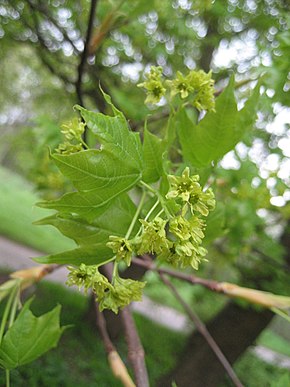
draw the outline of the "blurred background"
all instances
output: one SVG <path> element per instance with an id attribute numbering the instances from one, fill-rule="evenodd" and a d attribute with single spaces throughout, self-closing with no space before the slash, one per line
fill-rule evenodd
<path id="1" fill-rule="evenodd" d="M 165 78 L 193 69 L 212 70 L 216 91 L 222 90 L 233 72 L 236 80 L 236 98 L 240 109 L 259 79 L 262 85 L 255 126 L 234 149 L 225 156 L 213 172 L 216 185 L 215 193 L 219 204 L 208 229 L 207 240 L 210 262 L 202 267 L 199 275 L 219 281 L 228 281 L 289 296 L 290 292 L 290 128 L 290 13 L 289 0 L 167 0 L 111 1 L 65 0 L 1 0 L 0 5 L 0 212 L 0 265 L 4 270 L 32 265 L 30 257 L 65 250 L 73 243 L 48 226 L 33 226 L 32 222 L 49 214 L 34 205 L 41 198 L 49 199 L 61 195 L 70 187 L 49 159 L 49 148 L 54 149 L 61 141 L 60 125 L 76 116 L 72 106 L 79 104 L 89 109 L 106 113 L 106 107 L 99 86 L 112 97 L 114 104 L 124 113 L 133 129 L 142 132 L 145 118 L 150 115 L 150 130 L 160 135 L 166 123 L 167 107 L 164 100 L 156 107 L 146 106 L 144 92 L 136 85 L 142 82 L 151 65 L 162 66 Z M 217 341 L 231 360 L 242 382 L 247 386 L 290 386 L 289 372 L 290 366 L 289 323 L 271 312 L 254 308 L 240 302 L 231 302 L 200 287 L 178 284 L 183 296 L 215 333 Z M 145 277 L 149 284 L 143 306 L 135 305 L 137 322 L 146 352 L 152 385 L 165 385 L 166 375 L 183 374 L 182 386 L 231 386 L 210 352 L 186 319 L 180 307 L 152 272 Z M 56 285 L 40 284 L 38 291 L 45 302 L 35 302 L 35 309 L 39 311 L 57 302 L 65 303 L 63 320 L 75 324 L 65 340 L 66 349 L 52 351 L 36 364 L 13 373 L 15 386 L 27 385 L 60 386 L 84 385 L 113 386 L 118 385 L 108 374 L 102 351 L 98 349 L 97 335 L 82 322 L 88 307 L 86 298 L 73 294 Z M 73 359 L 77 344 L 82 342 L 77 367 Z M 65 270 L 57 279 L 65 280 Z M 160 332 L 156 338 L 156 323 Z"/>

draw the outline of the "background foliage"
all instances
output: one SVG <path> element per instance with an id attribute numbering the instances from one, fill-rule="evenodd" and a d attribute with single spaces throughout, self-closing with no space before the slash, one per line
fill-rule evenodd
<path id="1" fill-rule="evenodd" d="M 246 0 L 186 1 L 136 1 L 133 6 L 129 1 L 98 1 L 93 26 L 92 40 L 85 46 L 91 2 L 86 0 L 70 1 L 3 0 L 0 7 L 1 71 L 0 117 L 1 129 L 0 157 L 4 167 L 23 176 L 44 199 L 56 199 L 71 189 L 71 183 L 64 179 L 49 160 L 47 146 L 53 149 L 61 142 L 60 124 L 76 115 L 71 108 L 75 103 L 103 113 L 110 113 L 98 85 L 112 97 L 113 102 L 125 115 L 133 129 L 144 133 L 144 143 L 158 148 L 151 136 L 155 133 L 162 141 L 166 134 L 173 137 L 177 133 L 186 162 L 201 175 L 202 185 L 208 181 L 213 184 L 218 204 L 216 211 L 210 215 L 207 236 L 209 263 L 202 265 L 199 275 L 289 295 L 289 255 L 285 254 L 285 247 L 289 242 L 289 124 L 289 68 L 288 59 L 290 51 L 289 3 L 282 0 L 269 0 L 253 1 Z M 149 71 L 150 64 L 162 66 L 165 78 L 171 79 L 179 70 L 184 73 L 192 69 L 213 70 L 217 94 L 227 86 L 232 73 L 236 76 L 217 100 L 217 115 L 210 113 L 199 123 L 194 125 L 188 138 L 186 128 L 196 120 L 196 112 L 182 110 L 167 127 L 168 106 L 163 99 L 156 107 L 144 105 L 144 91 L 136 85 L 144 80 L 144 73 Z M 1 231 L 29 243 L 37 243 L 23 237 L 23 226 L 10 218 L 5 210 L 12 196 L 6 194 L 0 211 L 6 222 L 1 222 Z M 185 292 L 193 307 L 197 298 L 202 301 L 191 289 Z M 171 303 L 161 292 L 154 295 L 162 302 Z M 199 154 L 202 144 L 208 144 L 208 153 Z M 88 54 L 88 60 L 83 60 L 84 47 Z M 178 160 L 176 148 L 170 155 Z M 55 246 L 53 253 L 61 251 L 62 247 Z M 5 170 L 1 190 L 5 189 Z M 147 117 L 147 130 L 144 131 L 144 121 Z M 87 141 L 92 145 L 93 141 L 89 134 Z M 208 165 L 211 160 L 218 161 L 213 165 Z M 152 282 L 161 288 L 157 279 Z M 60 156 L 55 156 L 56 160 L 60 165 Z M 24 211 L 24 202 L 18 211 Z M 65 248 L 69 242 L 61 242 Z M 47 223 L 56 221 L 52 217 Z M 151 157 L 148 149 L 147 160 Z"/>

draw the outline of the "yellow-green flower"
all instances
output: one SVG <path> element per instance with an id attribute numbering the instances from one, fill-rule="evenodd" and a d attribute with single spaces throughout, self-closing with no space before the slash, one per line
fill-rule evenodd
<path id="1" fill-rule="evenodd" d="M 142 87 L 146 89 L 147 93 L 147 97 L 145 101 L 145 103 L 149 103 L 154 104 L 158 103 L 163 96 L 165 95 L 166 91 L 166 90 L 163 84 L 162 77 L 162 67 L 158 67 L 152 66 L 150 70 L 150 72 L 145 75 L 146 79 L 146 81 L 137 85 L 138 87 Z"/>
<path id="2" fill-rule="evenodd" d="M 157 217 L 153 221 L 149 222 L 141 219 L 140 221 L 143 226 L 143 230 L 138 242 L 137 241 L 138 247 L 137 254 L 151 253 L 160 254 L 164 248 L 165 250 L 167 246 L 167 241 L 165 228 L 167 221 L 161 218 Z"/>
<path id="3" fill-rule="evenodd" d="M 185 76 L 180 72 L 178 71 L 175 79 L 171 81 L 169 80 L 165 83 L 170 87 L 172 96 L 179 94 L 182 99 L 186 98 L 194 89 L 190 83 L 190 79 L 189 75 Z"/>
<path id="4" fill-rule="evenodd" d="M 201 213 L 203 216 L 207 216 L 210 210 L 213 210 L 215 206 L 215 201 L 213 192 L 210 188 L 203 193 L 202 188 L 198 182 L 200 177 L 197 175 L 190 176 L 190 171 L 188 167 L 186 167 L 181 176 L 168 175 L 168 180 L 170 184 L 170 189 L 166 196 L 167 199 L 179 199 L 183 202 L 187 203 L 190 207 L 192 213 L 197 212 Z"/>
<path id="5" fill-rule="evenodd" d="M 132 247 L 130 241 L 124 238 L 115 236 L 111 236 L 109 237 L 110 241 L 107 244 L 108 247 L 112 249 L 112 250 L 116 255 L 116 259 L 119 261 L 125 261 L 128 267 L 130 265 L 133 252 Z"/>

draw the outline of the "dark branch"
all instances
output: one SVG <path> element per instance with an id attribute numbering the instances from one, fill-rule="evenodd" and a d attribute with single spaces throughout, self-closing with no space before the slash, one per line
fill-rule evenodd
<path id="1" fill-rule="evenodd" d="M 79 54 L 80 52 L 77 48 L 74 43 L 69 37 L 66 31 L 50 13 L 45 3 L 39 4 L 41 3 L 35 4 L 30 0 L 26 0 L 32 10 L 36 11 L 40 13 L 51 23 L 58 29 L 66 40 L 70 43 L 74 50 L 75 54 Z"/>
<path id="2" fill-rule="evenodd" d="M 92 35 L 93 29 L 93 25 L 96 9 L 97 4 L 97 0 L 92 0 L 91 3 L 88 25 L 86 37 L 84 44 L 84 48 L 83 50 L 78 68 L 78 79 L 77 79 L 75 87 L 76 87 L 76 91 L 79 103 L 83 106 L 84 105 L 82 89 L 82 83 L 83 77 L 85 70 L 85 65 L 87 60 L 88 54 L 89 43 Z"/>
<path id="3" fill-rule="evenodd" d="M 169 288 L 175 297 L 179 302 L 182 306 L 190 319 L 194 324 L 196 328 L 199 332 L 204 338 L 222 365 L 230 378 L 236 387 L 243 387 L 242 383 L 239 380 L 233 369 L 221 350 L 209 332 L 206 327 L 200 319 L 192 310 L 189 306 L 183 299 L 175 287 L 168 279 L 163 273 L 159 273 L 159 275 L 164 284 Z"/>
<path id="4" fill-rule="evenodd" d="M 132 380 L 125 366 L 109 336 L 107 329 L 106 321 L 103 313 L 99 311 L 98 303 L 95 304 L 97 326 L 102 340 L 104 345 L 105 350 L 108 356 L 108 360 L 113 373 L 116 378 L 120 379 L 124 387 L 136 387 Z"/>
<path id="5" fill-rule="evenodd" d="M 133 258 L 132 261 L 133 264 L 146 268 L 146 269 L 154 271 L 160 274 L 166 274 L 168 275 L 190 283 L 194 285 L 201 285 L 212 291 L 220 293 L 224 293 L 220 287 L 218 282 L 216 281 L 210 280 L 180 272 L 164 268 L 159 268 L 152 262 L 153 261 L 148 259 L 144 260 L 139 258 Z"/>
<path id="6" fill-rule="evenodd" d="M 117 351 L 114 345 L 111 340 L 107 331 L 106 321 L 103 314 L 99 309 L 98 304 L 95 304 L 96 316 L 96 324 L 100 335 L 103 342 L 106 353 L 109 354 L 113 351 Z"/>
<path id="7" fill-rule="evenodd" d="M 65 85 L 70 84 L 72 84 L 72 81 L 64 74 L 57 70 L 56 69 L 54 65 L 52 65 L 52 64 L 46 56 L 46 52 L 50 50 L 49 49 L 46 44 L 44 39 L 43 39 L 40 31 L 36 14 L 33 12 L 33 8 L 31 7 L 29 1 L 28 4 L 31 8 L 34 27 L 34 28 L 30 26 L 30 25 L 26 20 L 22 19 L 22 23 L 31 30 L 34 30 L 37 36 L 39 45 L 38 47 L 39 55 L 40 58 L 43 63 L 48 69 L 52 74 L 56 76 L 63 81 Z"/>
<path id="8" fill-rule="evenodd" d="M 149 387 L 148 375 L 145 363 L 145 353 L 138 334 L 133 318 L 130 311 L 128 307 L 127 307 L 120 311 L 122 322 L 124 327 L 126 340 L 128 348 L 128 356 L 134 371 L 135 379 L 137 387 Z"/>

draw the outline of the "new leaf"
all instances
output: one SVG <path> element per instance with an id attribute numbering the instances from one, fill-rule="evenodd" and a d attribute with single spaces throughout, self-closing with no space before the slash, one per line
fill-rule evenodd
<path id="1" fill-rule="evenodd" d="M 42 207 L 55 209 L 61 212 L 80 215 L 90 221 L 103 212 L 104 212 L 112 200 L 122 193 L 127 191 L 131 188 L 141 179 L 143 159 L 142 158 L 142 149 L 139 134 L 129 131 L 127 123 L 125 118 L 121 112 L 114 108 L 115 117 L 106 116 L 100 113 L 96 113 L 90 112 L 85 109 L 78 107 L 88 127 L 96 137 L 101 145 L 100 149 L 82 151 L 77 153 L 66 155 L 53 155 L 56 164 L 63 174 L 69 178 L 74 184 L 78 191 L 66 194 L 58 200 L 43 202 L 39 204 Z"/>
<path id="2" fill-rule="evenodd" d="M 198 124 L 194 124 L 188 116 L 185 109 L 182 109 L 177 116 L 177 130 L 184 157 L 188 161 L 194 166 L 199 168 L 208 166 L 212 161 L 216 161 L 220 159 L 228 152 L 233 149 L 238 142 L 242 139 L 244 135 L 254 124 L 256 117 L 256 107 L 259 95 L 259 84 L 256 88 L 242 110 L 238 112 L 234 94 L 234 78 L 232 77 L 227 87 L 220 96 L 216 99 L 216 112 L 209 112 Z"/>
<path id="3" fill-rule="evenodd" d="M 60 326 L 59 320 L 60 310 L 60 306 L 55 307 L 53 310 L 39 317 L 35 317 L 29 309 L 32 299 L 26 303 L 15 321 L 5 334 L 0 347 L 0 364 L 2 367 L 10 370 L 17 367 L 31 362 L 39 357 L 49 350 L 57 346 L 57 344 L 62 333 L 65 328 Z"/>
<path id="4" fill-rule="evenodd" d="M 163 168 L 163 155 L 165 151 L 166 145 L 161 139 L 156 136 L 152 134 L 146 129 L 144 131 L 144 140 L 143 147 L 144 161 L 143 180 L 147 183 L 151 183 L 157 181 L 162 175 L 164 171 Z"/>

